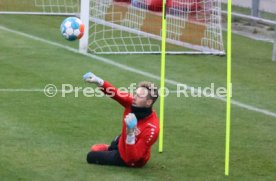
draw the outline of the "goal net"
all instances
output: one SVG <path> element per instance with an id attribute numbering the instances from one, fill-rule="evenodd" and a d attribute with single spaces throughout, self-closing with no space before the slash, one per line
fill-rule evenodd
<path id="1" fill-rule="evenodd" d="M 162 30 L 162 0 L 90 0 L 90 20 L 93 22 L 90 27 L 89 50 L 94 53 L 160 53 L 160 45 Z M 221 25 L 221 4 L 220 0 L 167 0 L 166 4 L 167 38 L 166 40 L 168 53 L 199 53 L 224 54 Z"/>
<path id="2" fill-rule="evenodd" d="M 136 54 L 157 53 L 161 53 L 162 17 L 162 0 L 81 0 L 84 1 L 90 1 L 89 9 L 86 13 L 90 21 L 88 41 L 88 51 L 92 53 L 101 54 Z M 224 49 L 222 36 L 221 19 L 221 0 L 166 0 L 166 7 L 167 37 L 166 41 L 167 53 L 180 54 L 188 53 L 203 54 L 224 54 Z M 26 10 L 26 6 L 29 6 L 30 11 L 41 12 L 45 14 L 79 14 L 82 10 L 80 4 L 80 0 L 0 0 L 5 2 L 2 7 L 6 6 L 10 3 L 16 3 L 19 11 L 21 7 Z"/>

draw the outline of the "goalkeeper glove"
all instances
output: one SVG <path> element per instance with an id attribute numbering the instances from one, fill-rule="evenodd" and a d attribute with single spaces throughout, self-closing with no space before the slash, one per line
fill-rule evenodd
<path id="1" fill-rule="evenodd" d="M 87 82 L 91 83 L 95 83 L 99 86 L 102 86 L 104 84 L 104 80 L 98 77 L 91 72 L 86 73 L 84 76 L 83 74 L 83 79 Z"/>
<path id="2" fill-rule="evenodd" d="M 137 126 L 137 120 L 136 116 L 132 113 L 129 113 L 125 118 L 124 120 L 126 124 L 127 128 L 125 129 L 127 129 L 127 133 L 126 144 L 130 144 L 131 145 L 135 144 L 135 129 Z"/>

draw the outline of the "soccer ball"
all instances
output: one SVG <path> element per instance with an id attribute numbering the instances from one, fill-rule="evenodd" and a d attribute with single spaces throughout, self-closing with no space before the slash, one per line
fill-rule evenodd
<path id="1" fill-rule="evenodd" d="M 63 37 L 70 41 L 75 41 L 73 40 L 79 39 L 83 36 L 84 32 L 84 25 L 82 21 L 78 18 L 74 17 L 67 17 L 62 23 L 60 27 L 61 33 Z"/>

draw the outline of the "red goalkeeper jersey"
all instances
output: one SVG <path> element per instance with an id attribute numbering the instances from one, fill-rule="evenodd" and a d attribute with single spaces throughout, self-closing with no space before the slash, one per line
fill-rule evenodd
<path id="1" fill-rule="evenodd" d="M 125 163 L 129 166 L 134 167 L 140 167 L 146 164 L 150 157 L 150 153 L 151 147 L 157 139 L 159 134 L 159 120 L 154 110 L 149 116 L 139 120 L 138 119 L 137 128 L 135 131 L 135 144 L 131 145 L 126 143 L 126 125 L 124 119 L 127 114 L 131 113 L 131 107 L 133 99 L 133 95 L 126 93 L 120 91 L 112 85 L 105 80 L 103 86 L 103 92 L 107 95 L 111 96 L 115 100 L 118 102 L 125 108 L 122 120 L 122 130 L 118 145 L 119 152 L 121 157 Z"/>

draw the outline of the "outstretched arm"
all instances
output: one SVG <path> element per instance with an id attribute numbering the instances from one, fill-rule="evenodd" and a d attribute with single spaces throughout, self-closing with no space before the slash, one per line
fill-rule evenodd
<path id="1" fill-rule="evenodd" d="M 105 81 L 91 72 L 87 72 L 83 77 L 83 78 L 86 82 L 93 83 L 97 84 L 105 94 L 118 102 L 123 106 L 126 107 L 132 104 L 133 96 L 126 92 L 123 92 L 119 90 L 111 84 L 109 82 Z"/>

